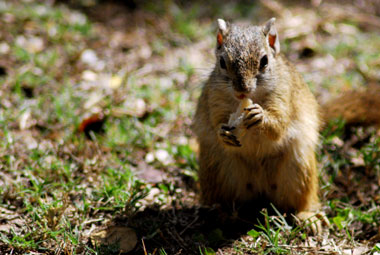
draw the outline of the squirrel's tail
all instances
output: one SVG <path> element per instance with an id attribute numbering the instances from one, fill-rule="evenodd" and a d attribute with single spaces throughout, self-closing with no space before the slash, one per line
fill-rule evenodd
<path id="1" fill-rule="evenodd" d="M 375 125 L 380 126 L 380 85 L 373 85 L 363 90 L 355 90 L 346 92 L 336 98 L 329 101 L 321 106 L 322 114 L 325 125 L 332 119 L 341 118 L 345 121 L 346 125 L 357 126 L 366 126 Z"/>

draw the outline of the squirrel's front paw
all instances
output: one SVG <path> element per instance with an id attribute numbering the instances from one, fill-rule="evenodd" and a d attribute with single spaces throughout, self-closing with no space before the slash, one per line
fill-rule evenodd
<path id="1" fill-rule="evenodd" d="M 226 125 L 222 125 L 219 130 L 219 136 L 225 144 L 230 146 L 241 147 L 241 145 L 240 141 L 238 141 L 237 137 L 231 132 L 235 129 L 237 128 L 233 127 L 230 127 Z"/>
<path id="2" fill-rule="evenodd" d="M 246 129 L 249 129 L 250 127 L 258 125 L 262 123 L 264 119 L 264 111 L 262 107 L 258 104 L 254 104 L 243 109 L 246 113 L 246 115 L 243 120 L 243 124 Z"/>

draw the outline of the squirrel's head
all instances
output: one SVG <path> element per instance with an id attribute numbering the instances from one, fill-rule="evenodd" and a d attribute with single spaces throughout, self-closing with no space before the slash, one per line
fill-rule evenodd
<path id="1" fill-rule="evenodd" d="M 222 19 L 217 19 L 218 27 L 216 53 L 217 61 L 217 70 L 227 79 L 231 80 L 234 91 L 237 96 L 252 93 L 259 87 L 265 84 L 265 80 L 271 79 L 271 71 L 277 56 L 280 51 L 280 46 L 277 31 L 274 25 L 275 18 L 271 18 L 263 26 L 242 26 L 228 23 Z"/>

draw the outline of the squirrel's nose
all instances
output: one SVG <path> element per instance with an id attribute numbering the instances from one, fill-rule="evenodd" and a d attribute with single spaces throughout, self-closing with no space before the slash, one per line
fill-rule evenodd
<path id="1" fill-rule="evenodd" d="M 233 81 L 233 86 L 235 91 L 239 93 L 248 93 L 255 89 L 256 87 L 256 80 L 255 78 L 253 79 L 237 81 Z"/>
<path id="2" fill-rule="evenodd" d="M 248 87 L 245 84 L 241 83 L 235 83 L 234 86 L 234 90 L 239 93 L 243 93 L 247 92 Z"/>
<path id="3" fill-rule="evenodd" d="M 245 82 L 241 79 L 236 79 L 238 80 L 233 80 L 233 87 L 236 92 L 240 93 L 244 93 L 248 91 L 248 87 L 246 83 L 247 82 Z"/>

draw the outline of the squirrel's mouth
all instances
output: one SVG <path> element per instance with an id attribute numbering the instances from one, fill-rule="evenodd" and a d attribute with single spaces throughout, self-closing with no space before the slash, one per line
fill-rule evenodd
<path id="1" fill-rule="evenodd" d="M 235 98 L 239 100 L 242 100 L 246 98 L 250 98 L 252 97 L 252 93 L 246 92 L 239 92 L 235 91 L 234 94 Z"/>
<path id="2" fill-rule="evenodd" d="M 242 93 L 238 93 L 235 95 L 237 99 L 241 100 L 245 98 L 246 96 L 246 95 Z"/>

